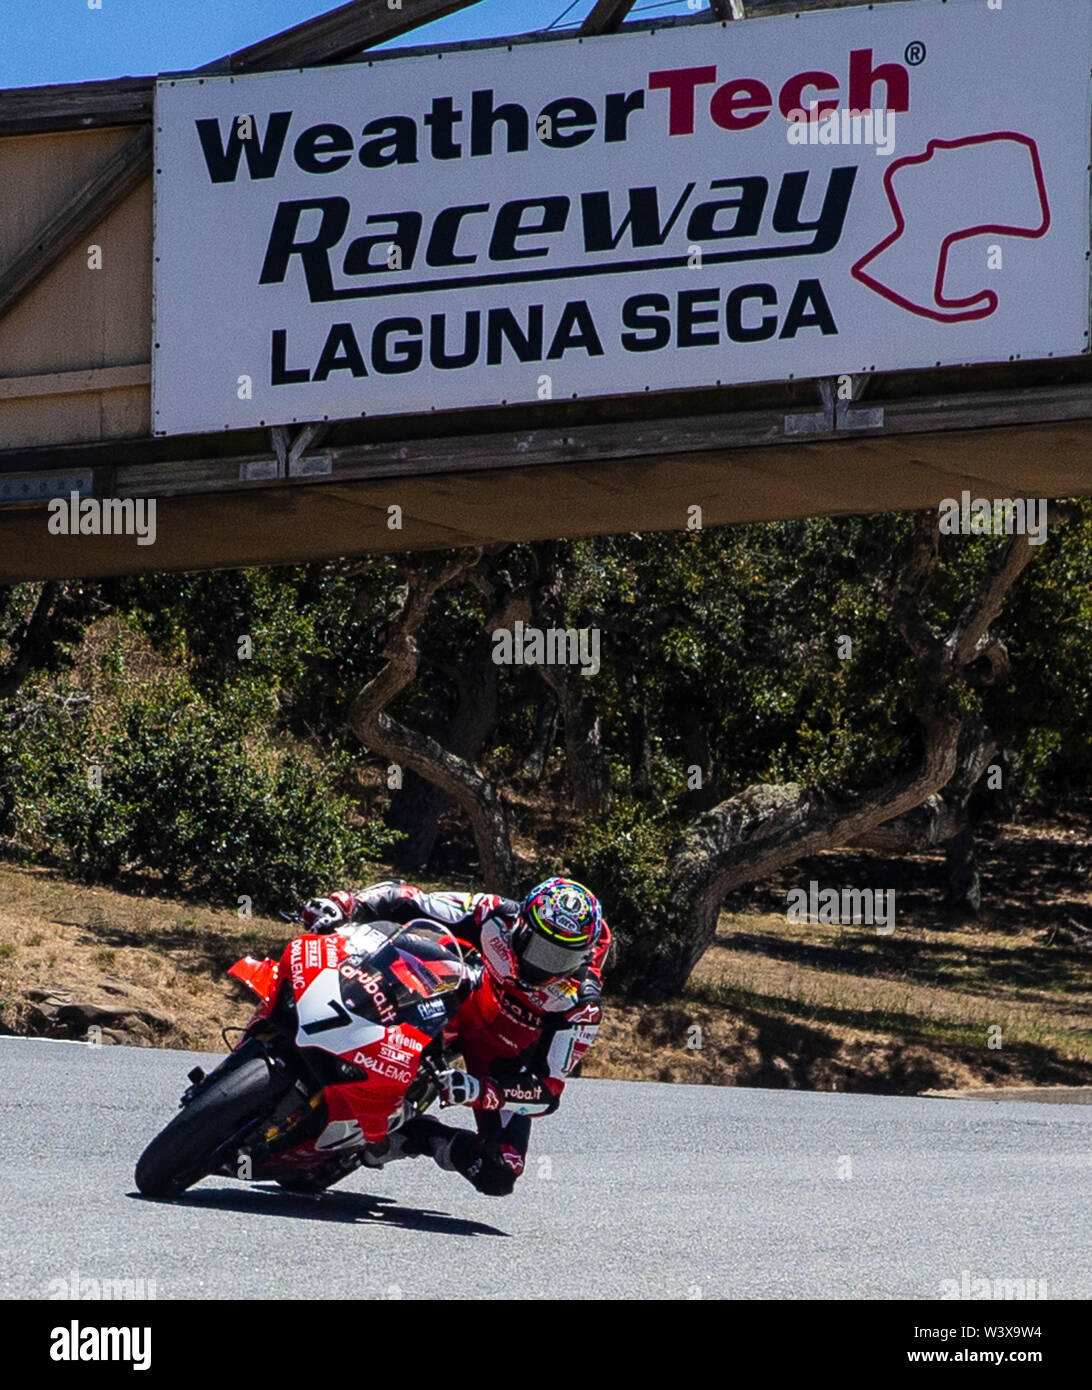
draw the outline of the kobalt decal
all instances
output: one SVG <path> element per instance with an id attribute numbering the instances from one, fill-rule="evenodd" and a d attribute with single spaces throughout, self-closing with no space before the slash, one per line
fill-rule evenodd
<path id="1" fill-rule="evenodd" d="M 505 1102 L 518 1101 L 536 1101 L 542 1099 L 543 1088 L 539 1086 L 531 1088 L 526 1088 L 519 1086 L 507 1086 L 505 1090 Z"/>

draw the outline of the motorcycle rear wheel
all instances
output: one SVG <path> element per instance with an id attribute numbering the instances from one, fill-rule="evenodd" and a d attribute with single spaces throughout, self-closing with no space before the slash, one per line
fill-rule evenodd
<path id="1" fill-rule="evenodd" d="M 220 1151 L 235 1136 L 266 1116 L 292 1084 L 290 1076 L 281 1068 L 274 1068 L 263 1053 L 249 1057 L 214 1078 L 148 1145 L 136 1165 L 135 1180 L 139 1191 L 147 1197 L 175 1197 L 215 1169 L 225 1156 Z"/>

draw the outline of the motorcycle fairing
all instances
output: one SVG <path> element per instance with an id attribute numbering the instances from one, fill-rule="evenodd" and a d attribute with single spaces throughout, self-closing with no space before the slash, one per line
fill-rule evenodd
<path id="1" fill-rule="evenodd" d="M 294 1000 L 297 1048 L 322 1051 L 339 1060 L 349 1079 L 323 1086 L 327 1127 L 297 1150 L 294 1162 L 304 1169 L 338 1151 L 382 1139 L 402 1122 L 405 1094 L 416 1077 L 422 1053 L 442 1030 L 457 999 L 444 963 L 422 962 L 376 929 L 366 926 L 348 934 L 306 934 L 289 941 L 279 962 L 244 958 L 229 971 L 263 999 L 255 1018 L 272 1013 L 281 981 L 288 983 Z"/>
<path id="2" fill-rule="evenodd" d="M 258 960 L 247 955 L 231 967 L 227 973 L 238 979 L 256 994 L 267 1007 L 275 994 L 279 978 L 278 962 L 268 959 Z"/>

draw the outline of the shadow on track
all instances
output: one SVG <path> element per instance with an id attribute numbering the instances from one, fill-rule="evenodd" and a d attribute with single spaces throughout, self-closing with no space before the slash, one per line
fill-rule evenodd
<path id="1" fill-rule="evenodd" d="M 170 1200 L 170 1205 L 195 1207 L 353 1224 L 380 1223 L 384 1225 L 434 1234 L 507 1237 L 509 1233 L 481 1222 L 454 1217 L 440 1212 L 397 1206 L 393 1198 L 348 1192 L 326 1192 L 314 1197 L 300 1196 L 264 1184 L 241 1190 L 224 1188 L 192 1190 Z M 153 1200 L 132 1192 L 127 1195 L 140 1202 Z"/>

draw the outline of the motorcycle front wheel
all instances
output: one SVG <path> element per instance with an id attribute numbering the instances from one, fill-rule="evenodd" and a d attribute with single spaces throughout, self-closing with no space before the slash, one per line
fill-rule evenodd
<path id="1" fill-rule="evenodd" d="M 175 1197 L 213 1171 L 224 1160 L 222 1151 L 234 1136 L 241 1134 L 267 1115 L 293 1083 L 285 1069 L 273 1066 L 263 1051 L 225 1069 L 213 1078 L 149 1144 L 136 1164 L 135 1181 L 141 1194 L 151 1197 Z"/>

